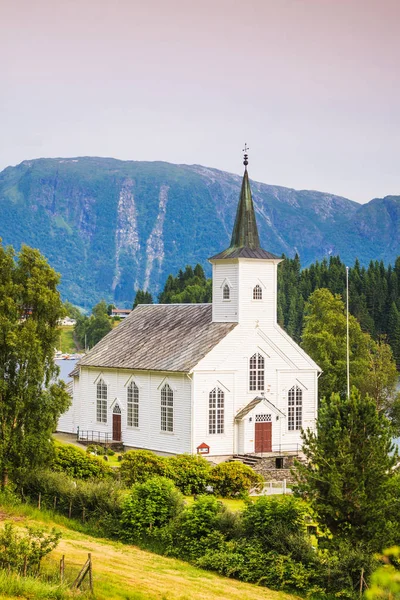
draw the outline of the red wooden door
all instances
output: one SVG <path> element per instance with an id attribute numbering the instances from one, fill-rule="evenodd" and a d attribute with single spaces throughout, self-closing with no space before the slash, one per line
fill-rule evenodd
<path id="1" fill-rule="evenodd" d="M 112 436 L 114 441 L 121 441 L 121 414 L 113 414 L 113 436 Z"/>
<path id="2" fill-rule="evenodd" d="M 255 453 L 272 452 L 272 422 L 255 422 Z"/>

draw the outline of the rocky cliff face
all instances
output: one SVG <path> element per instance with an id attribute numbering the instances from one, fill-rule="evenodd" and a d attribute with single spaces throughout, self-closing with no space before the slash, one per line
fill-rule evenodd
<path id="1" fill-rule="evenodd" d="M 169 273 L 175 273 L 187 264 L 201 263 L 206 267 L 208 257 L 226 248 L 229 244 L 241 183 L 239 176 L 200 166 L 174 165 L 160 162 L 148 163 L 96 158 L 77 158 L 73 159 L 44 159 L 28 161 L 0 172 L 0 235 L 5 243 L 19 247 L 22 242 L 39 248 L 62 275 L 61 288 L 64 298 L 87 308 L 102 297 L 122 305 L 132 303 L 135 288 L 145 288 L 157 295 Z M 264 248 L 278 255 L 282 253 L 292 256 L 298 251 L 303 267 L 316 259 L 338 253 L 346 260 L 352 262 L 358 255 L 363 263 L 376 258 L 391 262 L 399 252 L 400 197 L 390 197 L 361 206 L 347 199 L 315 191 L 300 191 L 253 182 L 252 187 L 261 239 Z"/>

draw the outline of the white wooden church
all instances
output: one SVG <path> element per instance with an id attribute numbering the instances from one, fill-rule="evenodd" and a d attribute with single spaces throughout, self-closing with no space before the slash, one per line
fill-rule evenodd
<path id="1" fill-rule="evenodd" d="M 245 170 L 230 248 L 209 259 L 212 265 L 212 304 L 140 305 L 119 325 L 98 343 L 76 366 L 73 372 L 72 406 L 59 420 L 58 431 L 77 433 L 80 438 L 104 441 L 121 441 L 126 448 L 146 448 L 164 454 L 201 453 L 218 460 L 237 454 L 286 453 L 297 451 L 301 448 L 300 429 L 315 428 L 319 366 L 277 325 L 277 269 L 281 259 L 261 248 L 258 233 L 247 168 L 248 160 L 245 154 Z"/>

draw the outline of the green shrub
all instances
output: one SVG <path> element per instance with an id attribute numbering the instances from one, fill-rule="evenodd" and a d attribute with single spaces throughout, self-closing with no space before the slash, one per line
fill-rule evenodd
<path id="1" fill-rule="evenodd" d="M 4 528 L 0 529 L 0 569 L 16 572 L 23 573 L 26 568 L 26 573 L 38 573 L 42 558 L 53 550 L 58 544 L 61 534 L 54 529 L 49 532 L 37 527 L 25 527 L 25 534 L 16 529 L 13 523 L 5 523 Z"/>
<path id="2" fill-rule="evenodd" d="M 75 481 L 71 478 L 61 473 L 45 470 L 33 472 L 24 479 L 22 491 L 25 497 L 29 497 L 35 505 L 37 501 L 39 493 L 41 494 L 41 503 L 44 508 L 55 509 L 61 514 L 81 519 L 85 516 L 85 520 L 92 519 L 98 520 L 110 515 L 113 519 L 119 519 L 122 511 L 122 502 L 124 495 L 124 490 L 121 484 L 112 479 L 98 480 L 81 480 Z"/>
<path id="3" fill-rule="evenodd" d="M 171 475 L 177 487 L 184 495 L 200 494 L 204 493 L 206 486 L 210 483 L 211 467 L 208 461 L 203 456 L 184 454 L 169 458 L 168 462 L 171 469 Z"/>
<path id="4" fill-rule="evenodd" d="M 230 511 L 220 502 L 214 496 L 200 496 L 193 503 L 185 508 L 171 525 L 170 530 L 170 541 L 168 550 L 168 554 L 189 560 L 193 560 L 203 555 L 207 550 L 219 548 L 224 542 L 226 538 L 234 534 L 226 526 L 229 521 L 226 516 Z"/>
<path id="5" fill-rule="evenodd" d="M 114 456 L 115 454 L 115 450 L 114 452 L 111 448 L 107 448 L 106 452 L 107 456 Z"/>
<path id="6" fill-rule="evenodd" d="M 238 497 L 245 497 L 253 489 L 260 489 L 264 483 L 264 479 L 252 469 L 240 462 L 225 462 L 217 465 L 211 470 L 211 484 L 216 495 L 229 498 Z"/>
<path id="7" fill-rule="evenodd" d="M 136 483 L 143 482 L 154 476 L 169 476 L 170 472 L 168 464 L 168 459 L 157 455 L 150 451 L 146 450 L 132 450 L 125 453 L 122 460 L 120 470 L 121 479 L 126 485 L 130 486 Z"/>
<path id="8" fill-rule="evenodd" d="M 105 453 L 105 449 L 102 446 L 94 444 L 91 444 L 87 446 L 86 451 L 87 454 L 93 454 L 101 456 L 102 455 Z"/>
<path id="9" fill-rule="evenodd" d="M 257 539 L 260 543 L 264 552 L 275 551 L 281 554 L 290 554 L 298 560 L 311 560 L 314 555 L 314 551 L 306 529 L 306 519 L 307 511 L 304 502 L 292 496 L 277 497 L 273 496 L 262 496 L 255 502 L 248 502 L 242 516 L 244 535 L 247 539 Z"/>
<path id="10" fill-rule="evenodd" d="M 124 539 L 128 541 L 135 541 L 149 537 L 156 537 L 160 534 L 160 529 L 164 527 L 181 512 L 183 505 L 183 498 L 181 493 L 177 490 L 172 481 L 164 477 L 156 476 L 142 483 L 138 483 L 133 486 L 131 494 L 124 500 L 121 521 L 121 534 Z"/>
<path id="11" fill-rule="evenodd" d="M 64 445 L 62 446 L 57 446 L 55 450 L 55 458 L 52 467 L 54 471 L 63 472 L 72 477 L 80 479 L 86 479 L 95 478 L 102 479 L 113 476 L 113 469 L 107 465 L 96 457 L 88 454 L 79 448 L 71 445 Z"/>

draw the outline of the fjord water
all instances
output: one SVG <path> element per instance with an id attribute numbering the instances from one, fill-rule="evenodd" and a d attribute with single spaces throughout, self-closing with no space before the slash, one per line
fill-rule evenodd
<path id="1" fill-rule="evenodd" d="M 74 368 L 77 361 L 78 360 L 55 360 L 55 362 L 60 369 L 59 379 L 60 377 L 60 379 L 65 381 L 66 382 L 70 381 L 72 379 L 68 376 L 72 371 Z"/>

